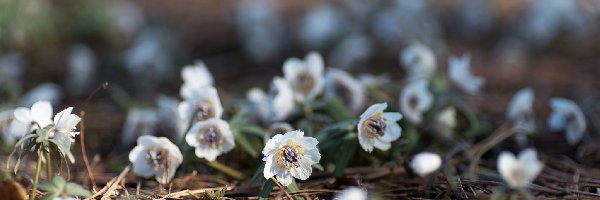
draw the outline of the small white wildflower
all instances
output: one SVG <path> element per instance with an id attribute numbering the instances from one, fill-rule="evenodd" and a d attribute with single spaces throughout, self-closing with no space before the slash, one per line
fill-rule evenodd
<path id="1" fill-rule="evenodd" d="M 75 141 L 74 137 L 80 133 L 75 131 L 76 125 L 80 122 L 81 118 L 74 114 L 72 114 L 73 107 L 68 107 L 54 116 L 54 135 L 55 139 L 68 149 L 70 149 L 71 144 Z"/>
<path id="2" fill-rule="evenodd" d="M 72 46 L 69 52 L 67 59 L 69 69 L 67 83 L 68 92 L 78 95 L 82 94 L 90 89 L 91 85 L 94 81 L 94 77 L 96 65 L 96 60 L 93 52 L 91 48 L 85 45 L 81 44 L 77 44 Z"/>
<path id="3" fill-rule="evenodd" d="M 330 97 L 337 96 L 353 113 L 357 112 L 363 105 L 365 100 L 365 96 L 363 86 L 347 72 L 343 70 L 334 68 L 329 68 L 325 75 L 325 95 Z"/>
<path id="4" fill-rule="evenodd" d="M 305 60 L 301 60 L 297 58 L 290 58 L 285 61 L 283 68 L 285 78 L 291 86 L 295 95 L 296 101 L 303 103 L 309 102 L 316 98 L 323 90 L 324 83 L 323 76 L 324 64 L 323 59 L 319 53 L 315 52 L 311 52 L 305 56 Z"/>
<path id="5" fill-rule="evenodd" d="M 428 152 L 423 152 L 416 155 L 415 155 L 411 161 L 410 166 L 415 173 L 420 176 L 423 177 L 439 169 L 442 163 L 441 157 L 437 154 Z"/>
<path id="6" fill-rule="evenodd" d="M 470 68 L 470 54 L 466 54 L 461 57 L 456 57 L 452 56 L 449 60 L 449 77 L 451 81 L 461 89 L 466 92 L 470 94 L 477 94 L 485 82 L 485 78 L 475 76 L 471 73 Z"/>
<path id="7" fill-rule="evenodd" d="M 263 161 L 265 161 L 265 167 L 263 172 L 266 179 L 271 179 L 274 175 L 282 185 L 287 186 L 291 184 L 294 178 L 305 180 L 312 174 L 312 165 L 318 163 L 321 157 L 321 156 L 317 147 L 318 142 L 315 138 L 309 137 L 304 137 L 304 133 L 299 130 L 286 133 L 284 134 L 277 134 L 267 142 L 262 152 L 264 156 Z"/>
<path id="8" fill-rule="evenodd" d="M 200 158 L 205 158 L 209 161 L 213 161 L 220 155 L 229 152 L 235 147 L 234 138 L 229 125 L 226 121 L 219 119 L 213 118 L 208 120 L 195 123 L 190 129 L 185 137 L 186 141 L 190 146 L 195 147 L 195 154 Z"/>
<path id="9" fill-rule="evenodd" d="M 27 127 L 32 127 L 30 126 L 34 123 L 38 125 L 33 125 L 33 129 L 43 128 L 53 123 L 51 119 L 53 112 L 52 105 L 47 101 L 38 101 L 31 106 L 31 109 L 23 107 L 19 107 L 14 110 L 14 116 L 16 120 L 23 124 L 27 125 Z M 22 133 L 25 134 L 27 133 Z"/>
<path id="10" fill-rule="evenodd" d="M 135 41 L 129 49 L 124 52 L 125 66 L 130 73 L 132 75 L 137 78 L 136 83 L 147 88 L 149 84 L 155 84 L 157 80 L 161 80 L 171 74 L 172 64 L 171 56 L 168 50 L 168 39 L 167 34 L 164 30 L 154 27 L 150 28 L 147 28 L 141 31 L 136 37 Z"/>
<path id="11" fill-rule="evenodd" d="M 154 109 L 150 108 L 141 109 L 133 108 L 128 111 L 127 117 L 122 131 L 122 142 L 127 145 L 132 144 L 137 137 L 144 135 L 155 135 L 156 131 L 156 125 L 159 123 L 157 113 Z"/>
<path id="12" fill-rule="evenodd" d="M 22 123 L 15 119 L 14 114 L 14 110 L 6 110 L 1 112 L 0 113 L 0 130 L 2 134 L 1 136 L 4 141 L 9 144 L 14 142 L 28 133 L 28 130 L 31 125 Z"/>
<path id="13" fill-rule="evenodd" d="M 180 95 L 184 98 L 188 98 L 193 95 L 194 91 L 200 89 L 204 87 L 213 85 L 214 80 L 210 72 L 205 64 L 201 60 L 197 60 L 194 65 L 190 65 L 184 66 L 181 72 L 181 76 L 183 79 L 183 84 L 180 90 Z"/>
<path id="14" fill-rule="evenodd" d="M 517 92 L 510 102 L 507 112 L 507 119 L 514 123 L 514 129 L 522 131 L 526 133 L 533 133 L 535 130 L 535 125 L 533 109 L 534 97 L 534 93 L 533 89 L 529 88 L 523 88 Z"/>
<path id="15" fill-rule="evenodd" d="M 380 103 L 370 106 L 360 117 L 360 119 L 357 125 L 359 142 L 364 150 L 370 153 L 374 147 L 384 151 L 389 149 L 391 147 L 391 143 L 399 138 L 401 134 L 401 128 L 397 123 L 402 117 L 401 113 L 393 112 L 383 112 L 387 107 L 387 103 Z"/>
<path id="16" fill-rule="evenodd" d="M 448 138 L 452 136 L 453 129 L 456 127 L 457 123 L 456 113 L 456 109 L 453 107 L 448 107 L 441 111 L 436 117 L 437 129 L 443 136 Z"/>
<path id="17" fill-rule="evenodd" d="M 551 131 L 559 131 L 564 130 L 565 132 L 568 144 L 573 145 L 580 141 L 584 134 L 586 130 L 586 120 L 581 110 L 577 105 L 577 104 L 570 100 L 562 98 L 552 98 L 550 101 L 550 106 L 552 107 L 553 111 L 548 119 L 548 125 Z"/>
<path id="18" fill-rule="evenodd" d="M 335 66 L 342 68 L 348 69 L 360 66 L 364 66 L 373 53 L 374 48 L 372 42 L 370 38 L 363 34 L 353 34 L 346 37 L 340 42 L 335 46 L 330 55 L 329 61 L 330 65 Z"/>
<path id="19" fill-rule="evenodd" d="M 109 16 L 115 17 L 110 21 L 113 21 L 115 26 L 122 32 L 129 37 L 134 35 L 145 23 L 145 16 L 143 11 L 135 3 L 124 1 L 117 1 L 112 3 L 112 9 L 114 13 L 111 13 Z"/>
<path id="20" fill-rule="evenodd" d="M 428 84 L 426 80 L 418 80 L 420 81 L 413 82 L 406 86 L 402 92 L 400 98 L 400 109 L 410 122 L 416 124 L 420 124 L 422 120 L 422 114 L 426 111 L 432 106 L 433 102 L 433 95 L 429 92 L 428 88 Z"/>
<path id="21" fill-rule="evenodd" d="M 178 108 L 181 119 L 187 122 L 191 119 L 195 121 L 199 121 L 206 120 L 212 118 L 220 118 L 223 112 L 223 108 L 219 97 L 217 91 L 214 87 L 210 86 L 206 86 L 206 87 L 194 89 L 184 100 L 184 101 L 179 104 Z"/>
<path id="22" fill-rule="evenodd" d="M 30 106 L 39 101 L 49 101 L 52 105 L 57 106 L 62 99 L 62 94 L 60 86 L 53 83 L 43 83 L 28 91 L 22 98 L 20 104 L 23 106 Z"/>
<path id="23" fill-rule="evenodd" d="M 525 188 L 529 184 L 536 178 L 543 168 L 543 164 L 538 160 L 536 151 L 532 149 L 527 149 L 519 153 L 518 159 L 511 153 L 506 151 L 502 152 L 498 158 L 498 170 L 503 178 L 508 184 L 512 188 L 518 189 Z"/>
<path id="24" fill-rule="evenodd" d="M 276 122 L 285 120 L 289 116 L 293 110 L 295 105 L 294 96 L 291 87 L 288 82 L 284 79 L 279 77 L 275 77 L 271 83 L 269 93 L 265 93 L 262 89 L 257 88 L 253 88 L 248 91 L 247 95 L 247 99 L 253 104 L 254 108 L 258 111 L 258 115 L 266 122 Z"/>
<path id="25" fill-rule="evenodd" d="M 140 136 L 137 140 L 138 145 L 132 149 L 129 155 L 129 161 L 133 163 L 133 170 L 136 175 L 147 178 L 154 176 L 159 183 L 164 184 L 169 183 L 174 176 L 177 168 L 183 162 L 183 157 L 178 147 L 165 137 L 158 137 L 147 135 L 143 136 Z"/>
<path id="26" fill-rule="evenodd" d="M 429 80 L 434 73 L 437 67 L 436 60 L 434 53 L 431 49 L 423 44 L 417 42 L 413 44 L 401 53 L 400 61 L 407 72 L 409 81 L 414 81 L 418 80 L 423 79 Z"/>
<path id="27" fill-rule="evenodd" d="M 310 49 L 319 49 L 330 43 L 343 32 L 345 21 L 345 17 L 340 9 L 330 5 L 324 4 L 310 10 L 301 21 L 298 35 L 303 45 Z"/>
<path id="28" fill-rule="evenodd" d="M 343 190 L 342 192 L 335 195 L 333 199 L 336 200 L 367 200 L 368 198 L 368 192 L 365 190 L 364 189 L 352 186 Z"/>

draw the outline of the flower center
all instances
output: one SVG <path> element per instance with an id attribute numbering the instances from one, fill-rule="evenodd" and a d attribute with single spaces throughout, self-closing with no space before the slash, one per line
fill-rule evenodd
<path id="1" fill-rule="evenodd" d="M 410 108 L 415 109 L 417 108 L 419 102 L 419 98 L 418 95 L 413 93 L 410 97 L 408 103 Z"/>
<path id="2" fill-rule="evenodd" d="M 207 100 L 206 101 L 198 103 L 195 106 L 196 118 L 198 121 L 202 121 L 215 117 L 215 111 L 211 101 Z"/>
<path id="3" fill-rule="evenodd" d="M 385 132 L 387 125 L 386 127 L 386 122 L 383 118 L 381 112 L 378 112 L 363 122 L 363 131 L 365 135 L 368 139 L 371 139 L 383 136 Z"/>
<path id="4" fill-rule="evenodd" d="M 297 76 L 297 87 L 302 93 L 306 94 L 310 92 L 313 88 L 315 83 L 315 81 L 312 75 L 307 71 L 302 71 L 304 72 L 300 72 Z"/>
<path id="5" fill-rule="evenodd" d="M 208 145 L 210 147 L 216 147 L 221 146 L 224 142 L 222 139 L 222 135 L 219 129 L 211 126 L 212 127 L 204 128 L 200 129 L 200 131 L 197 137 L 198 141 L 202 144 Z"/>
<path id="6" fill-rule="evenodd" d="M 299 163 L 298 162 L 302 155 L 304 155 L 304 152 L 300 146 L 292 142 L 287 143 L 289 144 L 282 146 L 276 155 L 277 160 L 276 163 L 279 167 L 283 168 L 287 168 L 298 167 Z"/>
<path id="7" fill-rule="evenodd" d="M 167 168 L 168 160 L 169 153 L 167 149 L 159 146 L 153 146 L 149 148 L 148 148 L 146 152 L 146 159 L 150 166 L 151 166 L 155 169 L 163 168 Z"/>

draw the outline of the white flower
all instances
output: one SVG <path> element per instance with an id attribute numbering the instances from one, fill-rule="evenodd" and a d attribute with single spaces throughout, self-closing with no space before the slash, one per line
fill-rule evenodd
<path id="1" fill-rule="evenodd" d="M 387 107 L 387 103 L 380 103 L 370 106 L 360 117 L 360 119 L 357 125 L 359 142 L 364 150 L 370 153 L 374 147 L 384 151 L 389 149 L 391 146 L 391 142 L 397 140 L 401 134 L 401 127 L 396 122 L 402 118 L 402 114 L 395 112 L 383 112 Z"/>
<path id="2" fill-rule="evenodd" d="M 523 88 L 517 92 L 510 102 L 507 112 L 507 119 L 514 123 L 514 128 L 523 131 L 527 133 L 532 133 L 535 129 L 535 125 L 533 109 L 534 97 L 534 93 L 533 89 L 529 88 Z"/>
<path id="3" fill-rule="evenodd" d="M 423 44 L 417 42 L 413 44 L 402 52 L 400 61 L 407 72 L 409 81 L 415 81 L 421 79 L 430 79 L 435 72 L 436 68 L 436 59 L 433 51 L 428 47 Z"/>
<path id="4" fill-rule="evenodd" d="M 498 158 L 498 164 L 497 164 L 500 174 L 510 187 L 515 189 L 524 188 L 529 184 L 536 178 L 543 168 L 543 164 L 539 161 L 537 157 L 537 153 L 532 149 L 527 149 L 518 154 L 518 159 L 511 153 L 506 151 L 502 152 Z"/>
<path id="5" fill-rule="evenodd" d="M 342 11 L 336 7 L 328 5 L 320 5 L 317 7 L 309 10 L 309 11 L 300 22 L 298 35 L 303 45 L 310 49 L 320 49 L 328 44 L 343 32 L 345 21 Z"/>
<path id="6" fill-rule="evenodd" d="M 188 65 L 184 67 L 181 71 L 181 75 L 184 81 L 181 87 L 180 91 L 180 95 L 184 98 L 188 98 L 193 95 L 194 91 L 200 89 L 204 87 L 213 85 L 214 80 L 210 72 L 206 66 L 201 60 L 197 60 L 194 65 Z"/>
<path id="7" fill-rule="evenodd" d="M 336 200 L 367 200 L 368 198 L 368 192 L 365 190 L 364 189 L 352 186 L 343 190 L 342 192 L 335 195 L 333 199 Z"/>
<path id="8" fill-rule="evenodd" d="M 329 61 L 331 65 L 347 69 L 364 65 L 366 61 L 370 58 L 373 53 L 374 46 L 370 38 L 365 35 L 361 34 L 353 34 L 346 37 L 340 42 L 335 46 L 330 55 Z"/>
<path id="9" fill-rule="evenodd" d="M 415 173 L 420 176 L 423 177 L 439 169 L 442 163 L 441 157 L 437 154 L 428 152 L 423 152 L 414 156 L 412 160 L 411 161 L 410 166 Z"/>
<path id="10" fill-rule="evenodd" d="M 331 97 L 336 96 L 353 112 L 357 112 L 363 105 L 365 100 L 365 96 L 362 84 L 351 76 L 348 72 L 339 69 L 333 68 L 329 68 L 325 75 L 325 95 Z"/>
<path id="11" fill-rule="evenodd" d="M 154 176 L 159 183 L 164 184 L 169 183 L 174 176 L 177 168 L 183 162 L 183 157 L 178 147 L 165 137 L 158 137 L 147 135 L 143 136 L 140 136 L 137 140 L 138 145 L 132 149 L 129 155 L 129 161 L 133 163 L 133 170 L 136 175 L 147 178 Z"/>
<path id="12" fill-rule="evenodd" d="M 195 147 L 195 154 L 200 158 L 205 158 L 209 161 L 213 161 L 220 155 L 229 152 L 235 147 L 234 138 L 229 125 L 226 121 L 219 119 L 213 118 L 208 120 L 195 123 L 190 129 L 185 138 L 186 141 L 190 146 Z"/>
<path id="13" fill-rule="evenodd" d="M 422 120 L 422 114 L 426 111 L 432 106 L 433 102 L 433 96 L 428 90 L 428 84 L 425 79 L 419 81 L 413 82 L 406 86 L 402 92 L 400 98 L 400 109 L 410 122 L 416 124 L 420 124 Z"/>
<path id="14" fill-rule="evenodd" d="M 295 94 L 296 101 L 303 103 L 309 102 L 316 98 L 323 90 L 324 83 L 323 76 L 324 64 L 323 59 L 319 53 L 315 52 L 310 52 L 305 58 L 305 60 L 301 60 L 297 58 L 290 58 L 285 61 L 283 68 L 285 78 L 291 86 Z"/>
<path id="15" fill-rule="evenodd" d="M 167 40 L 168 38 L 164 30 L 153 27 L 151 28 L 147 28 L 140 32 L 136 38 L 135 41 L 129 49 L 124 52 L 125 66 L 129 73 L 138 79 L 134 82 L 146 87 L 147 89 L 148 84 L 154 84 L 156 81 L 166 77 L 171 73 L 172 65 L 171 55 L 169 54 Z"/>
<path id="16" fill-rule="evenodd" d="M 437 126 L 438 131 L 444 136 L 448 138 L 452 136 L 452 132 L 454 128 L 455 128 L 457 124 L 456 113 L 456 109 L 453 107 L 448 107 L 443 110 L 439 113 L 438 114 L 436 118 Z"/>
<path id="17" fill-rule="evenodd" d="M 270 179 L 271 177 L 275 176 L 282 185 L 287 186 L 292 183 L 294 177 L 295 178 L 305 180 L 312 174 L 312 165 L 318 163 L 321 157 L 321 156 L 317 147 L 318 142 L 315 138 L 309 137 L 304 137 L 304 133 L 298 130 L 276 135 L 267 142 L 262 152 L 264 156 L 263 161 L 266 162 L 265 167 L 263 172 L 266 179 Z"/>
<path id="18" fill-rule="evenodd" d="M 143 109 L 133 108 L 128 111 L 126 120 L 122 130 L 122 142 L 127 145 L 132 144 L 137 137 L 144 135 L 155 135 L 158 122 L 158 118 L 157 113 L 154 109 L 150 108 Z"/>
<path id="19" fill-rule="evenodd" d="M 464 91 L 470 94 L 475 94 L 479 92 L 479 90 L 483 85 L 486 81 L 481 77 L 477 77 L 473 75 L 470 71 L 470 55 L 466 54 L 461 57 L 456 57 L 452 56 L 449 60 L 449 77 L 451 81 Z"/>
<path id="20" fill-rule="evenodd" d="M 135 4 L 130 2 L 122 1 L 117 1 L 112 3 L 111 7 L 113 12 L 108 16 L 111 16 L 111 19 L 116 27 L 127 36 L 133 36 L 145 23 L 145 16 L 143 11 Z"/>
<path id="21" fill-rule="evenodd" d="M 262 120 L 266 122 L 276 122 L 285 120 L 289 115 L 293 111 L 295 103 L 293 93 L 291 87 L 287 81 L 279 77 L 275 77 L 271 83 L 270 89 L 268 94 L 261 89 L 257 88 L 253 88 L 247 92 L 247 98 L 254 106 Z"/>
<path id="22" fill-rule="evenodd" d="M 96 65 L 96 60 L 93 52 L 91 48 L 82 44 L 72 45 L 69 54 L 67 58 L 69 70 L 68 73 L 67 86 L 70 93 L 78 95 L 81 94 L 87 90 L 92 86 L 90 84 L 94 82 L 94 78 Z"/>
<path id="23" fill-rule="evenodd" d="M 76 125 L 80 122 L 81 118 L 74 114 L 71 114 L 74 107 L 68 107 L 54 116 L 54 136 L 57 141 L 63 144 L 67 149 L 70 149 L 71 144 L 75 141 L 74 137 L 80 133 L 75 131 Z"/>
<path id="24" fill-rule="evenodd" d="M 178 106 L 180 102 L 176 99 L 162 94 L 157 97 L 156 101 L 157 107 L 157 115 L 159 125 L 162 129 L 167 131 L 173 133 L 174 138 L 173 140 L 178 142 L 182 140 L 185 134 L 185 130 L 189 124 L 186 124 L 186 120 L 180 119 L 179 113 Z"/>
<path id="25" fill-rule="evenodd" d="M 206 120 L 212 118 L 220 118 L 223 112 L 223 108 L 219 97 L 217 91 L 214 87 L 210 86 L 206 86 L 206 87 L 194 89 L 190 94 L 184 101 L 179 104 L 178 108 L 181 119 L 187 122 L 190 120 L 199 121 Z"/>
<path id="26" fill-rule="evenodd" d="M 43 83 L 28 91 L 22 98 L 20 102 L 22 106 L 30 106 L 39 101 L 47 101 L 56 106 L 61 102 L 62 96 L 61 87 L 53 83 Z"/>
<path id="27" fill-rule="evenodd" d="M 548 119 L 548 125 L 551 131 L 559 131 L 564 130 L 566 135 L 567 141 L 570 145 L 572 145 L 580 141 L 584 134 L 586 130 L 586 120 L 582 112 L 578 106 L 572 101 L 567 99 L 561 98 L 552 98 L 550 101 L 550 106 L 552 107 L 553 111 Z"/>
<path id="28" fill-rule="evenodd" d="M 14 114 L 14 110 L 6 110 L 1 112 L 0 113 L 0 130 L 2 133 L 1 138 L 7 143 L 12 143 L 23 136 L 28 133 L 28 130 L 31 125 L 22 123 L 15 119 Z"/>
<path id="29" fill-rule="evenodd" d="M 31 127 L 32 123 L 36 123 L 38 125 L 33 125 L 33 129 L 43 128 L 53 123 L 51 119 L 53 112 L 52 105 L 47 101 L 38 101 L 31 106 L 31 109 L 23 107 L 19 107 L 14 110 L 14 116 L 16 120 L 23 124 L 27 125 L 27 127 Z M 22 133 L 25 134 L 27 133 Z"/>

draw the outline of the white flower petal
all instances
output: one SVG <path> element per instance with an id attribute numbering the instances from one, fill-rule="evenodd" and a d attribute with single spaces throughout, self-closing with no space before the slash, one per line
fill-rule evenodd
<path id="1" fill-rule="evenodd" d="M 42 128 L 52 123 L 51 118 L 53 113 L 52 106 L 49 101 L 39 101 L 35 103 L 34 103 L 31 108 L 31 116 L 33 120 L 39 124 Z"/>
<path id="2" fill-rule="evenodd" d="M 410 165 L 413 171 L 420 176 L 425 176 L 435 171 L 440 167 L 442 162 L 441 158 L 438 154 L 426 152 L 424 152 L 416 155 L 415 155 L 411 161 Z"/>

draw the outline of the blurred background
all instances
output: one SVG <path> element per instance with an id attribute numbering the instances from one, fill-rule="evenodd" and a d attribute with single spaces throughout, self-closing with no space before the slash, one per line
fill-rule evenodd
<path id="1" fill-rule="evenodd" d="M 349 0 L 325 1 L 226 0 L 218 1 L 152 0 L 134 1 L 55 0 L 20 1 L 16 0 L 0 0 L 0 111 L 20 106 L 29 106 L 38 99 L 50 100 L 57 109 L 73 105 L 77 111 L 83 108 L 86 99 L 100 83 L 109 82 L 109 89 L 101 91 L 92 98 L 86 110 L 86 129 L 90 151 L 102 155 L 108 155 L 121 136 L 129 109 L 154 107 L 159 96 L 164 95 L 177 97 L 181 83 L 180 69 L 200 59 L 206 63 L 215 78 L 221 100 L 225 103 L 244 97 L 247 90 L 255 85 L 265 89 L 273 76 L 282 75 L 281 66 L 287 57 L 303 57 L 309 50 L 323 53 L 327 66 L 342 68 L 356 74 L 364 73 L 385 74 L 401 85 L 405 74 L 399 61 L 399 53 L 414 41 L 424 43 L 435 51 L 439 70 L 445 73 L 449 55 L 471 54 L 474 74 L 487 78 L 482 94 L 468 100 L 494 124 L 501 123 L 509 100 L 518 89 L 530 86 L 536 90 L 536 110 L 542 117 L 549 113 L 547 101 L 552 95 L 571 98 L 578 102 L 585 102 L 596 98 L 600 89 L 599 37 L 600 1 L 592 0 L 569 1 L 561 0 L 455 0 L 441 1 L 425 0 L 371 1 Z M 597 112 L 593 107 L 586 110 Z"/>

